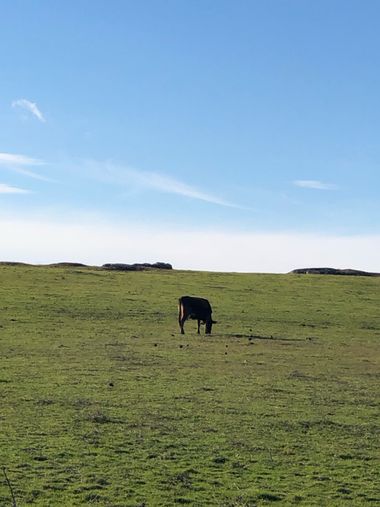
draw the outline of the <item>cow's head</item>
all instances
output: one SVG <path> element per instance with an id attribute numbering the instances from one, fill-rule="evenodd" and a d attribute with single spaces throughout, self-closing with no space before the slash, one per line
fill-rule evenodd
<path id="1" fill-rule="evenodd" d="M 206 320 L 205 334 L 211 334 L 212 326 L 212 325 L 218 323 L 210 318 Z"/>

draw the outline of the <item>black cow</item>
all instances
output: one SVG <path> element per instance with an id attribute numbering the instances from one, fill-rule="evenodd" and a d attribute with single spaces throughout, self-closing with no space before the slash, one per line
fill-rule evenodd
<path id="1" fill-rule="evenodd" d="M 215 324 L 217 322 L 212 320 L 212 309 L 210 304 L 208 300 L 203 298 L 194 297 L 188 296 L 184 296 L 179 299 L 179 323 L 181 334 L 184 334 L 184 323 L 188 318 L 198 320 L 198 334 L 200 334 L 200 325 L 201 323 L 206 325 L 205 332 L 207 334 L 211 334 L 212 324 Z"/>

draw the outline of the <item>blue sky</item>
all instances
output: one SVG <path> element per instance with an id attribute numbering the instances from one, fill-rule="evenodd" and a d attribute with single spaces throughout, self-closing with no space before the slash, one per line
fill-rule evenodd
<path id="1" fill-rule="evenodd" d="M 380 270 L 376 253 L 380 248 L 379 145 L 380 102 L 379 31 L 380 4 L 376 1 L 222 0 L 69 1 L 64 2 L 4 0 L 0 6 L 0 201 L 1 259 L 40 262 L 74 260 L 97 264 L 112 261 L 131 262 L 164 260 L 180 268 L 245 271 L 284 271 L 301 266 L 322 265 Z"/>

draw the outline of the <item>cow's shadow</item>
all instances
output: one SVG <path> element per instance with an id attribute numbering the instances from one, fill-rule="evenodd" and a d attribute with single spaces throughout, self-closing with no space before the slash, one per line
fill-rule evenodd
<path id="1" fill-rule="evenodd" d="M 303 342 L 309 338 L 292 338 L 279 336 L 267 335 L 269 336 L 258 335 L 250 333 L 243 334 L 237 333 L 218 333 L 217 336 L 233 339 L 247 339 L 250 341 L 259 340 L 278 341 L 301 342 Z"/>

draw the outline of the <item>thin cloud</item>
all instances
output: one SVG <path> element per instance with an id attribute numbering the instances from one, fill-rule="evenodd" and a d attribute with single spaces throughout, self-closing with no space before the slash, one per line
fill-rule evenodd
<path id="1" fill-rule="evenodd" d="M 8 164 L 29 166 L 42 165 L 43 163 L 41 160 L 28 157 L 19 154 L 15 154 L 0 152 L 0 165 Z"/>
<path id="2" fill-rule="evenodd" d="M 51 182 L 55 181 L 54 180 L 41 175 L 35 172 L 30 170 L 17 167 L 14 167 L 10 169 L 12 170 L 12 171 L 17 173 L 23 175 L 42 181 Z"/>
<path id="3" fill-rule="evenodd" d="M 43 161 L 22 155 L 18 154 L 0 153 L 0 166 L 17 173 L 36 179 L 43 181 L 47 181 L 51 182 L 52 180 L 24 167 L 33 166 L 37 166 L 45 164 Z"/>
<path id="4" fill-rule="evenodd" d="M 17 108 L 18 107 L 28 111 L 29 112 L 40 121 L 44 123 L 46 120 L 44 116 L 38 107 L 37 104 L 26 99 L 17 99 L 12 102 L 12 106 L 13 108 Z"/>
<path id="5" fill-rule="evenodd" d="M 247 209 L 234 203 L 230 202 L 212 194 L 203 192 L 196 188 L 173 178 L 157 172 L 136 170 L 132 168 L 116 166 L 112 164 L 106 164 L 106 175 L 114 180 L 125 183 L 134 183 L 145 188 L 150 188 L 165 193 L 178 195 L 189 198 L 199 200 L 213 204 L 232 208 Z"/>
<path id="6" fill-rule="evenodd" d="M 328 183 L 323 182 L 318 180 L 296 180 L 292 183 L 296 186 L 303 188 L 322 190 L 331 190 L 336 188 L 336 185 Z"/>
<path id="7" fill-rule="evenodd" d="M 5 184 L 0 183 L 0 194 L 25 194 L 30 193 L 30 191 L 16 187 L 15 187 Z"/>
<path id="8" fill-rule="evenodd" d="M 148 187 L 167 193 L 180 195 L 182 196 L 200 200 L 214 204 L 230 207 L 237 207 L 236 205 L 211 194 L 205 193 L 200 191 L 196 188 L 177 180 L 159 173 L 138 171 L 132 169 L 128 169 L 127 172 L 129 176 L 142 185 Z"/>

